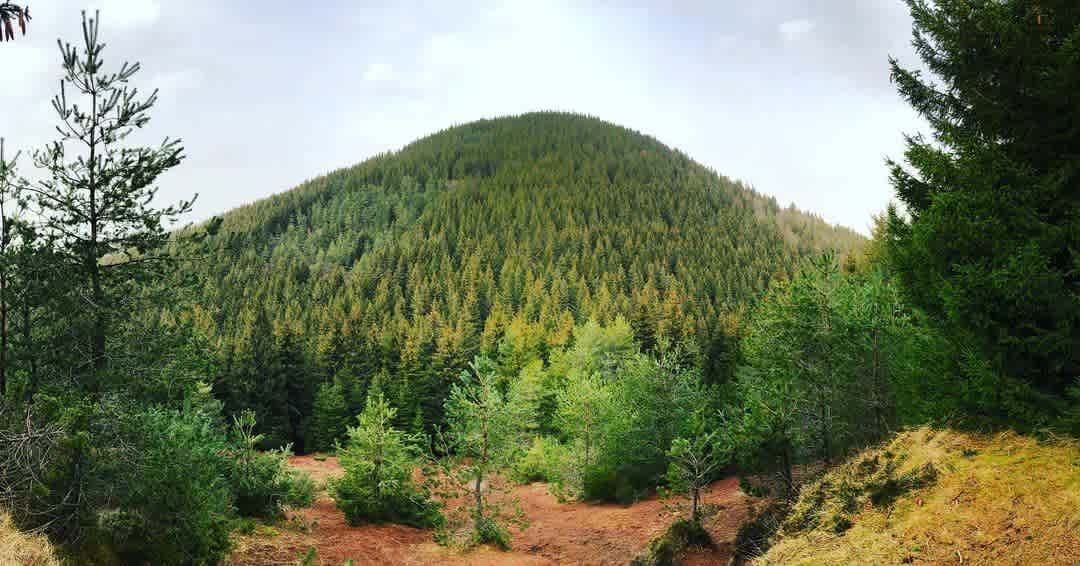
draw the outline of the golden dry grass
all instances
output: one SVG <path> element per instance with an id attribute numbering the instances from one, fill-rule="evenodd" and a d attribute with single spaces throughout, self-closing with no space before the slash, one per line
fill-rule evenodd
<path id="1" fill-rule="evenodd" d="M 1080 565 L 1080 442 L 1063 440 L 1044 442 L 1016 434 L 976 435 L 947 430 L 919 429 L 898 434 L 880 453 L 900 456 L 899 472 L 919 469 L 929 463 L 938 471 L 932 484 L 901 494 L 892 504 L 875 506 L 863 501 L 853 514 L 852 527 L 838 535 L 826 524 L 784 538 L 754 564 L 876 564 L 955 564 Z M 825 476 L 838 482 L 851 468 L 841 467 Z M 827 501 L 819 506 L 825 511 L 834 503 Z"/>
<path id="2" fill-rule="evenodd" d="M 7 515 L 0 513 L 0 566 L 56 566 L 60 564 L 49 544 L 44 537 L 27 535 L 16 530 Z"/>

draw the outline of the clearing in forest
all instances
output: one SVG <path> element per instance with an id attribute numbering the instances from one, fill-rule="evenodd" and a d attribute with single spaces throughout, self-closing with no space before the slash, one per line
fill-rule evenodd
<path id="1" fill-rule="evenodd" d="M 559 503 L 544 483 L 513 487 L 512 495 L 517 498 L 530 525 L 524 530 L 513 530 L 512 551 L 505 552 L 483 547 L 463 553 L 436 545 L 431 531 L 398 525 L 375 525 L 349 526 L 331 498 L 323 494 L 311 508 L 292 512 L 288 523 L 274 527 L 262 527 L 238 541 L 231 564 L 249 566 L 293 563 L 313 547 L 318 550 L 318 563 L 337 565 L 351 559 L 357 564 L 431 565 L 440 564 L 482 565 L 495 564 L 538 565 L 559 564 L 627 564 L 646 549 L 651 539 L 660 534 L 676 517 L 659 498 L 653 497 L 628 505 L 577 502 Z M 711 484 L 705 495 L 705 501 L 720 506 L 720 510 L 707 526 L 716 542 L 715 549 L 689 557 L 694 564 L 726 564 L 732 553 L 735 533 L 747 514 L 747 497 L 739 490 L 736 478 L 728 478 Z M 318 483 L 342 473 L 337 460 L 331 457 L 319 462 L 309 455 L 291 458 L 292 466 L 308 471 Z"/>

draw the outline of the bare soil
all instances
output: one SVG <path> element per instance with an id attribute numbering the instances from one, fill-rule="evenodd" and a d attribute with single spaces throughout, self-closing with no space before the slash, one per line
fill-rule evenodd
<path id="1" fill-rule="evenodd" d="M 645 551 L 650 541 L 662 532 L 677 516 L 656 496 L 628 505 L 573 502 L 560 504 L 543 483 L 514 487 L 512 494 L 522 507 L 530 526 L 522 530 L 513 530 L 513 547 L 508 553 L 484 547 L 462 553 L 433 543 L 432 531 L 396 525 L 375 525 L 349 526 L 328 496 L 322 494 L 313 507 L 292 512 L 288 523 L 273 527 L 262 527 L 253 534 L 240 538 L 231 560 L 234 565 L 252 566 L 293 564 L 312 547 L 317 548 L 319 563 L 338 566 L 350 558 L 358 565 L 545 565 L 558 564 L 603 565 L 626 564 Z M 747 515 L 747 498 L 738 488 L 736 478 L 728 478 L 711 484 L 705 495 L 705 502 L 720 506 L 720 511 L 706 525 L 716 543 L 715 548 L 695 551 L 685 561 L 690 564 L 727 564 L 731 558 L 735 533 Z M 318 483 L 342 472 L 335 458 L 318 461 L 310 456 L 295 456 L 290 461 L 296 468 L 308 471 Z"/>

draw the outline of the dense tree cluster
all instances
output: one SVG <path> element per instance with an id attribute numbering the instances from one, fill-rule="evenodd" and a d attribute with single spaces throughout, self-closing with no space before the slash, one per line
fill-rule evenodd
<path id="1" fill-rule="evenodd" d="M 142 96 L 129 83 L 140 67 L 123 63 L 115 72 L 105 65 L 97 18 L 83 17 L 83 46 L 61 45 L 63 77 L 59 94 L 53 100 L 59 138 L 32 155 L 39 173 L 33 182 L 24 179 L 0 143 L 0 504 L 19 527 L 43 531 L 78 563 L 208 564 L 218 562 L 231 549 L 230 532 L 239 516 L 278 517 L 284 505 L 311 503 L 312 485 L 285 468 L 286 451 L 261 452 L 251 416 L 239 417 L 233 434 L 209 385 L 217 371 L 217 357 L 192 325 L 168 315 L 162 307 L 191 289 L 189 280 L 163 285 L 163 276 L 186 258 L 166 249 L 170 225 L 191 202 L 161 207 L 155 200 L 155 179 L 182 160 L 182 148 L 172 140 L 152 148 L 131 143 L 129 136 L 147 125 L 157 95 Z M 187 252 L 199 249 L 203 234 L 189 234 L 183 244 Z"/>
<path id="2" fill-rule="evenodd" d="M 337 382 L 353 415 L 363 408 L 364 389 L 377 380 L 398 411 L 399 425 L 420 414 L 428 429 L 440 421 L 450 382 L 476 354 L 484 354 L 513 365 L 521 362 L 500 357 L 500 348 L 519 348 L 542 357 L 570 341 L 574 326 L 592 320 L 604 323 L 625 316 L 644 352 L 653 352 L 662 340 L 683 345 L 684 355 L 716 381 L 730 374 L 730 317 L 762 292 L 774 276 L 789 276 L 800 257 L 834 247 L 843 253 L 861 242 L 860 236 L 774 202 L 704 168 L 652 138 L 591 118 L 570 114 L 538 113 L 478 122 L 445 130 L 393 152 L 306 183 L 290 191 L 224 215 L 211 259 L 201 264 L 202 292 L 193 305 L 195 324 L 219 346 L 224 374 L 214 388 L 230 410 L 255 409 L 270 436 L 312 447 L 326 446 L 310 428 L 313 399 L 324 383 Z"/>

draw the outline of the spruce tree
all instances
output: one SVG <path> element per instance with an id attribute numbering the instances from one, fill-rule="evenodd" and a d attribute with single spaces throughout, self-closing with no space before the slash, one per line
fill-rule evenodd
<path id="1" fill-rule="evenodd" d="M 914 20 L 914 47 L 933 78 L 891 60 L 892 78 L 902 96 L 924 117 L 933 131 L 933 140 L 914 135 L 907 139 L 907 167 L 891 161 L 892 182 L 908 213 L 889 212 L 889 258 L 909 298 L 938 320 L 965 348 L 974 346 L 1000 373 L 1029 382 L 1045 392 L 1060 394 L 1080 372 L 1080 232 L 1080 169 L 1076 155 L 1080 146 L 1080 106 L 1075 103 L 1080 88 L 1079 9 L 1075 0 L 907 0 Z"/>

